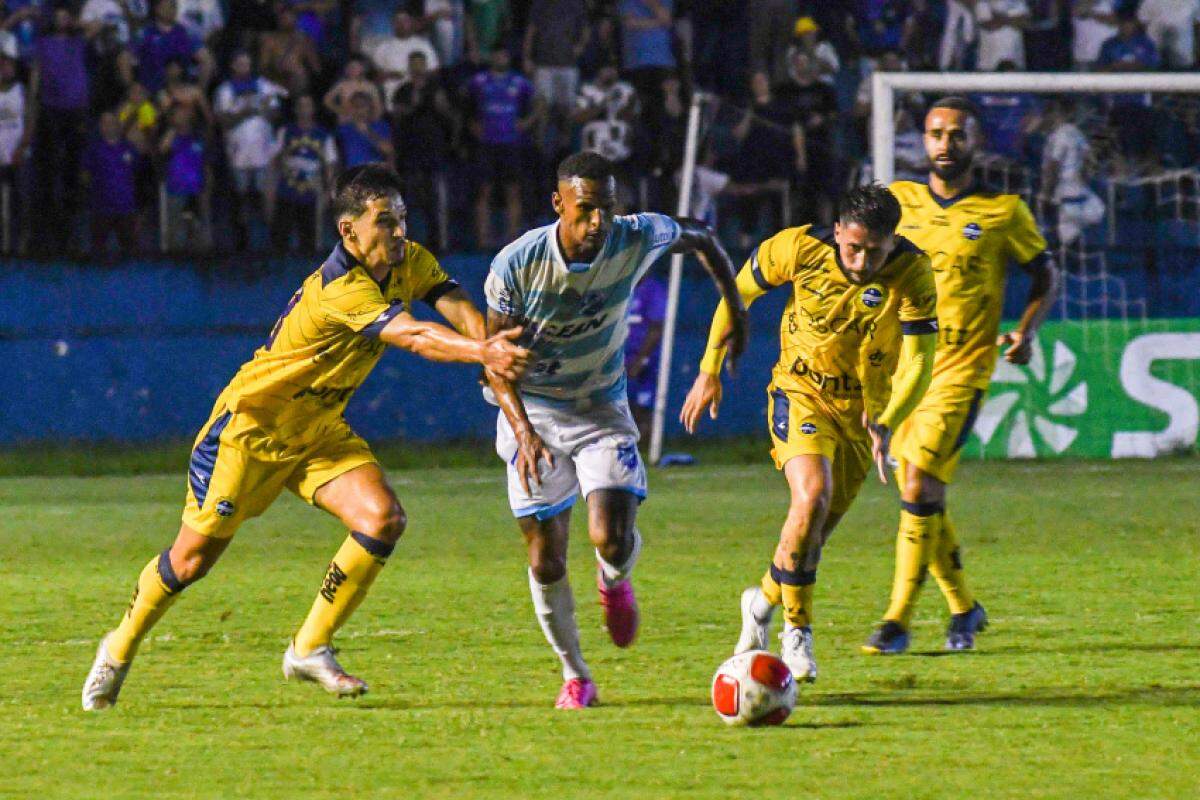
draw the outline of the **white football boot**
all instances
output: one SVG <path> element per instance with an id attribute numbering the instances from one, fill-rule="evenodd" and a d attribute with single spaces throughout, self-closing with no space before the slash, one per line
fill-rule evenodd
<path id="1" fill-rule="evenodd" d="M 813 653 L 813 635 L 810 627 L 793 627 L 788 625 L 780 635 L 782 641 L 781 652 L 781 658 L 788 666 L 797 682 L 815 682 L 817 675 L 817 667 Z"/>
<path id="2" fill-rule="evenodd" d="M 318 683 L 328 692 L 341 697 L 355 697 L 366 693 L 368 689 L 366 682 L 347 673 L 336 660 L 333 649 L 328 646 L 321 646 L 313 650 L 308 656 L 301 658 L 296 655 L 293 644 L 289 644 L 283 658 L 282 669 L 285 679 L 290 680 L 294 679 L 310 681 Z"/>
<path id="3" fill-rule="evenodd" d="M 130 669 L 131 661 L 124 664 L 119 663 L 109 655 L 105 643 L 107 635 L 99 643 L 95 658 L 82 689 L 82 706 L 84 710 L 99 710 L 108 708 L 116 704 L 121 687 Z"/>
<path id="4" fill-rule="evenodd" d="M 734 655 L 753 650 L 768 650 L 768 631 L 774 607 L 767 603 L 759 587 L 753 586 L 744 590 L 740 601 L 742 625 L 741 632 L 735 648 Z M 755 605 L 768 607 L 765 618 L 755 614 Z"/>

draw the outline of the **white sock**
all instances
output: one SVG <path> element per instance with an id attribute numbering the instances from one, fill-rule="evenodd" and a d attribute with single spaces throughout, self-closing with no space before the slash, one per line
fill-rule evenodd
<path id="1" fill-rule="evenodd" d="M 633 544 L 629 555 L 624 564 L 617 566 L 610 564 L 602 558 L 597 549 L 596 556 L 600 569 L 601 578 L 607 588 L 611 588 L 628 578 L 631 574 L 639 558 L 642 547 L 642 538 L 638 529 L 634 528 L 632 532 Z"/>
<path id="2" fill-rule="evenodd" d="M 553 583 L 543 586 L 529 569 L 529 582 L 535 613 L 546 638 L 562 662 L 564 681 L 576 678 L 590 679 L 590 672 L 582 656 L 575 616 L 575 605 L 568 575 Z"/>
<path id="3" fill-rule="evenodd" d="M 750 611 L 754 618 L 760 622 L 770 622 L 775 607 L 768 600 L 760 589 L 754 596 Z"/>

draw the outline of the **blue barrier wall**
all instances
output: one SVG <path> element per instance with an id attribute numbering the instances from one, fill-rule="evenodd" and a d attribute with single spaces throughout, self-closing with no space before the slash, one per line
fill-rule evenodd
<path id="1" fill-rule="evenodd" d="M 0 376 L 0 445 L 53 441 L 138 441 L 193 436 L 205 419 L 218 392 L 265 337 L 290 296 L 315 264 L 293 260 L 255 263 L 250 277 L 233 264 L 204 268 L 168 263 L 139 263 L 105 268 L 30 264 L 0 267 L 0 359 L 9 366 Z M 346 417 L 367 439 L 491 439 L 496 412 L 482 401 L 473 368 L 431 363 L 405 353 L 389 352 L 350 403 Z M 763 418 L 763 389 L 777 352 L 776 328 L 784 297 L 768 297 L 754 308 L 754 329 L 759 338 L 738 376 L 730 383 L 720 422 L 706 429 L 726 433 L 754 431 Z M 694 264 L 685 283 L 671 403 L 675 414 L 693 376 L 717 293 Z M 488 263 L 485 257 L 459 257 L 442 261 L 482 306 L 482 285 Z"/>
<path id="2" fill-rule="evenodd" d="M 145 263 L 87 267 L 30 264 L 0 265 L 0 360 L 9 367 L 0 374 L 0 445 L 55 441 L 142 441 L 193 436 L 206 418 L 216 395 L 264 338 L 294 290 L 316 264 L 298 260 L 242 261 L 211 264 Z M 405 353 L 389 352 L 351 402 L 346 417 L 368 439 L 440 440 L 491 437 L 496 413 L 482 401 L 472 367 L 433 364 Z M 774 292 L 752 308 L 752 345 L 738 374 L 728 382 L 719 421 L 704 421 L 703 434 L 729 435 L 762 431 L 765 418 L 765 386 L 778 353 L 778 320 L 787 292 Z M 717 294 L 697 265 L 689 264 L 684 281 L 669 405 L 672 421 L 694 376 Z M 483 256 L 451 256 L 442 261 L 482 306 L 482 285 L 488 262 Z M 1018 312 L 1028 282 L 1015 270 L 1005 305 L 1010 317 Z M 1159 287 L 1185 275 L 1194 280 L 1194 264 L 1139 282 L 1142 287 Z M 1167 292 L 1179 305 L 1194 305 L 1200 293 L 1174 286 Z M 683 434 L 673 420 L 667 435 Z"/>

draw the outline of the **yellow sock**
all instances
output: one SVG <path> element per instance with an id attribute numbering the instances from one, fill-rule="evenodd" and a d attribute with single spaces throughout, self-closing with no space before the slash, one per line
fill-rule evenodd
<path id="1" fill-rule="evenodd" d="M 782 604 L 782 590 L 780 585 L 773 575 L 775 568 L 772 564 L 763 576 L 760 584 L 762 592 L 766 600 L 773 606 L 777 606 Z"/>
<path id="2" fill-rule="evenodd" d="M 942 508 L 940 504 L 903 502 L 897 538 L 895 570 L 890 604 L 884 616 L 885 620 L 894 621 L 908 629 L 916 601 L 940 537 Z"/>
<path id="3" fill-rule="evenodd" d="M 141 572 L 129 605 L 118 627 L 107 636 L 106 649 L 111 657 L 122 663 L 128 662 L 134 655 L 140 642 L 173 603 L 179 593 L 185 586 L 176 577 L 171 567 L 168 548 L 149 562 Z"/>
<path id="4" fill-rule="evenodd" d="M 943 513 L 941 531 L 935 556 L 930 563 L 930 571 L 934 576 L 953 614 L 961 614 L 971 610 L 976 600 L 966 583 L 956 532 L 947 513 Z"/>
<path id="5" fill-rule="evenodd" d="M 294 638 L 294 650 L 298 656 L 304 657 L 320 646 L 330 644 L 334 634 L 345 622 L 365 597 L 372 583 L 383 567 L 395 546 L 356 532 L 351 532 L 329 565 L 322 586 L 304 623 Z"/>
<path id="6" fill-rule="evenodd" d="M 792 570 L 782 569 L 772 564 L 768 574 L 780 588 L 781 602 L 784 608 L 784 616 L 787 623 L 794 627 L 806 627 L 811 625 L 813 618 L 812 608 L 816 571 Z"/>

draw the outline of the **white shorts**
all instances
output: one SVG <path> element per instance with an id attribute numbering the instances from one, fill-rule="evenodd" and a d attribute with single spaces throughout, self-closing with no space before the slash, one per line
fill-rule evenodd
<path id="1" fill-rule="evenodd" d="M 531 494 L 525 493 L 515 466 L 518 449 L 516 439 L 503 413 L 498 414 L 496 452 L 507 464 L 509 502 L 515 517 L 535 516 L 540 520 L 549 519 L 574 505 L 580 492 L 585 498 L 596 489 L 625 490 L 644 500 L 647 493 L 647 477 L 645 467 L 637 448 L 639 434 L 626 401 L 622 400 L 593 405 L 586 410 L 559 407 L 538 402 L 525 397 L 525 405 L 531 424 L 556 459 L 552 469 L 543 460 L 539 465 L 540 485 L 531 485 Z"/>

